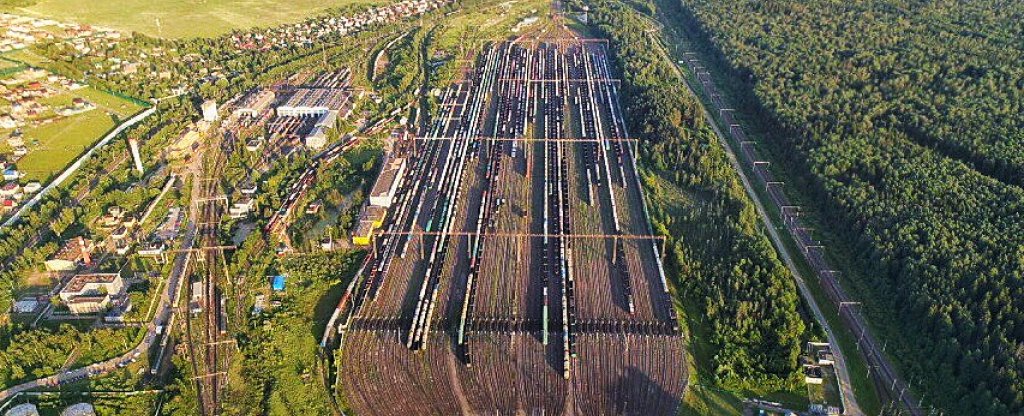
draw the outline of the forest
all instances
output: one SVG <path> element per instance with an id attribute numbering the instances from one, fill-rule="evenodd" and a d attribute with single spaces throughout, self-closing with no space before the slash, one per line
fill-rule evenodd
<path id="1" fill-rule="evenodd" d="M 7 386 L 33 379 L 50 375 L 68 368 L 74 368 L 111 358 L 122 353 L 126 345 L 136 344 L 141 332 L 134 328 L 81 330 L 65 323 L 58 328 L 21 329 L 12 336 L 3 338 L 0 347 L 0 386 Z"/>
<path id="2" fill-rule="evenodd" d="M 683 301 L 696 311 L 693 322 L 701 315 L 705 316 L 712 352 L 710 360 L 712 382 L 723 387 L 759 391 L 784 390 L 794 385 L 801 342 L 809 334 L 792 276 L 776 257 L 773 248 L 761 230 L 752 204 L 705 121 L 695 97 L 683 88 L 682 78 L 665 55 L 656 34 L 649 31 L 650 22 L 630 6 L 618 1 L 602 0 L 589 2 L 591 23 L 601 36 L 609 39 L 618 72 L 623 78 L 623 97 L 632 136 L 640 139 L 642 160 L 650 183 L 652 175 L 665 178 L 698 202 L 684 211 L 658 203 L 652 206 L 656 232 L 670 237 L 669 261 L 672 278 Z M 647 186 L 654 200 L 660 199 L 655 187 Z"/>
<path id="3" fill-rule="evenodd" d="M 740 80 L 753 97 L 760 116 L 776 127 L 770 145 L 812 183 L 805 196 L 827 221 L 833 233 L 850 248 L 848 255 L 862 269 L 857 272 L 877 325 L 882 325 L 894 360 L 908 378 L 916 381 L 927 402 L 954 414 L 1012 415 L 1024 412 L 1024 154 L 1020 151 L 1024 138 L 1024 55 L 1024 3 L 1003 1 L 945 2 L 874 0 L 860 2 L 687 0 L 687 18 L 680 24 L 710 42 L 728 67 L 731 79 Z"/>

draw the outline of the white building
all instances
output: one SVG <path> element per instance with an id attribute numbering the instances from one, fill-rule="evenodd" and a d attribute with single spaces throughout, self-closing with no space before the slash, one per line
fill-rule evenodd
<path id="1" fill-rule="evenodd" d="M 247 96 L 234 112 L 235 115 L 240 117 L 245 116 L 255 118 L 272 104 L 276 97 L 274 91 L 266 89 Z"/>
<path id="2" fill-rule="evenodd" d="M 208 122 L 212 122 L 216 121 L 218 117 L 217 106 L 216 101 L 212 100 L 207 100 L 203 102 L 201 107 L 203 116 L 203 120 Z"/>
<path id="3" fill-rule="evenodd" d="M 306 145 L 312 149 L 322 149 L 328 142 L 327 131 L 334 128 L 337 122 L 338 115 L 338 111 L 330 110 L 320 116 L 311 132 L 304 139 Z"/>
<path id="4" fill-rule="evenodd" d="M 137 252 L 140 256 L 155 257 L 162 257 L 168 248 L 166 243 L 162 240 L 157 240 L 153 241 L 150 241 L 139 247 Z"/>
<path id="5" fill-rule="evenodd" d="M 124 293 L 126 288 L 124 281 L 118 273 L 97 273 L 93 274 L 81 274 L 74 276 L 59 293 L 61 300 L 66 304 L 73 314 L 94 313 L 104 310 L 114 302 L 115 298 L 121 297 Z"/>
<path id="6" fill-rule="evenodd" d="M 255 199 L 248 195 L 244 195 L 235 200 L 229 210 L 229 217 L 233 219 L 244 218 L 255 208 Z"/>
<path id="7" fill-rule="evenodd" d="M 406 158 L 393 158 L 385 162 L 380 174 L 371 191 L 369 201 L 371 205 L 385 207 L 389 207 L 392 202 L 405 170 L 406 162 Z"/>

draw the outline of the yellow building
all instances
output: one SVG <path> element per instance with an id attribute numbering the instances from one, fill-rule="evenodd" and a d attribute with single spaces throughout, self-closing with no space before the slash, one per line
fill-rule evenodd
<path id="1" fill-rule="evenodd" d="M 352 236 L 352 242 L 354 245 L 367 246 L 371 244 L 373 234 L 374 226 L 373 222 L 369 220 L 360 220 L 359 222 L 353 231 Z"/>

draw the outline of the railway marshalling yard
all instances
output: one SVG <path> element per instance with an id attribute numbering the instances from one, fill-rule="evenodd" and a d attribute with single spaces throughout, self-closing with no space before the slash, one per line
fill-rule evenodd
<path id="1" fill-rule="evenodd" d="M 630 140 L 618 101 L 618 84 L 611 72 L 607 46 L 603 40 L 583 39 L 566 30 L 542 36 L 495 43 L 483 48 L 462 79 L 445 90 L 427 131 L 395 147 L 409 167 L 364 265 L 339 305 L 337 327 L 341 353 L 337 368 L 346 403 L 359 415 L 412 415 L 493 414 L 510 415 L 643 415 L 676 413 L 685 383 L 684 346 L 662 268 L 661 239 L 652 236 L 634 159 L 636 143 Z"/>

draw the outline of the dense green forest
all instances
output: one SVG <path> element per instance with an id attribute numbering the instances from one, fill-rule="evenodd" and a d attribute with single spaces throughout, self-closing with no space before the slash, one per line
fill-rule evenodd
<path id="1" fill-rule="evenodd" d="M 0 386 L 9 386 L 32 379 L 48 376 L 67 368 L 74 368 L 108 359 L 121 354 L 128 346 L 136 344 L 140 331 L 135 328 L 81 330 L 65 323 L 58 328 L 23 329 L 10 337 L 0 338 L 0 364 Z"/>
<path id="2" fill-rule="evenodd" d="M 711 352 L 710 364 L 713 382 L 723 386 L 761 391 L 784 389 L 793 385 L 801 339 L 806 335 L 806 325 L 799 312 L 800 303 L 792 277 L 775 256 L 773 248 L 760 229 L 754 209 L 702 115 L 698 102 L 683 86 L 682 78 L 663 51 L 655 32 L 648 31 L 651 22 L 621 1 L 589 1 L 592 23 L 601 36 L 609 38 L 618 72 L 622 74 L 624 103 L 633 136 L 642 139 L 642 160 L 649 170 L 649 183 L 654 175 L 666 178 L 697 202 L 683 210 L 655 203 L 652 209 L 656 231 L 671 237 L 669 260 L 672 276 L 685 303 L 693 306 L 692 323 L 706 315 Z M 660 199 L 655 187 L 647 186 L 654 199 Z"/>
<path id="3" fill-rule="evenodd" d="M 687 0 L 688 18 L 680 24 L 714 44 L 733 77 L 747 83 L 762 116 L 777 128 L 771 144 L 813 183 L 806 195 L 837 237 L 853 249 L 848 254 L 859 266 L 867 302 L 890 317 L 884 320 L 894 360 L 910 378 L 919 382 L 927 400 L 954 414 L 1010 415 L 1024 412 L 1024 221 L 1024 117 L 1021 110 L 1024 103 L 1024 3 L 1003 1 L 943 2 L 876 0 L 857 2 Z"/>

